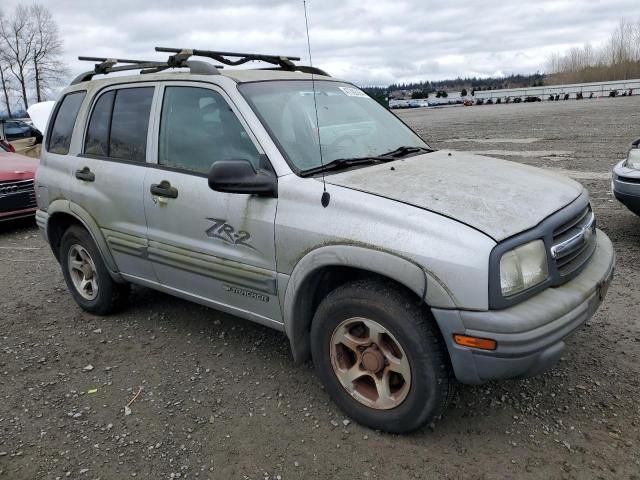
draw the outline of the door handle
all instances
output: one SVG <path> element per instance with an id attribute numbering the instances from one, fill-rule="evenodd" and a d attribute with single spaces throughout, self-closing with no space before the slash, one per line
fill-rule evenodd
<path id="1" fill-rule="evenodd" d="M 86 167 L 86 166 L 81 169 L 75 171 L 75 176 L 77 179 L 89 182 L 94 182 L 95 180 L 95 175 L 94 173 L 90 171 L 89 167 Z"/>
<path id="2" fill-rule="evenodd" d="M 178 191 L 174 186 L 173 188 L 168 181 L 164 180 L 157 184 L 152 184 L 150 188 L 151 194 L 156 196 L 176 199 L 178 196 Z"/>

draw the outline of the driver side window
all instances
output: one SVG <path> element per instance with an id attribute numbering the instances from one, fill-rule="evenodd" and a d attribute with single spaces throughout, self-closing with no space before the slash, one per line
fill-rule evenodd
<path id="1" fill-rule="evenodd" d="M 249 136 L 228 104 L 220 94 L 212 90 L 198 87 L 171 86 L 165 87 L 160 124 L 158 161 L 159 165 L 203 173 L 207 173 L 214 162 L 221 160 L 249 160 L 257 170 L 260 165 L 260 154 Z"/>

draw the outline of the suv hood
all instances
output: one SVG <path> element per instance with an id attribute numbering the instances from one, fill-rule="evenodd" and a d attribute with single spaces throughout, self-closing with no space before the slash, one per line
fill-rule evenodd
<path id="1" fill-rule="evenodd" d="M 452 218 L 483 232 L 495 240 L 500 241 L 533 227 L 549 216 L 573 201 L 582 193 L 583 188 L 579 183 L 554 173 L 513 162 L 461 152 L 443 150 L 388 163 L 353 170 L 326 176 L 327 183 L 361 191 L 415 206 Z"/>

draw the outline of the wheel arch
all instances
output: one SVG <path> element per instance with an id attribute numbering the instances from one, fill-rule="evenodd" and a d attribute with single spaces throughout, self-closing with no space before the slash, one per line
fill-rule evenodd
<path id="1" fill-rule="evenodd" d="M 392 281 L 407 290 L 430 306 L 452 307 L 454 303 L 448 292 L 435 276 L 412 261 L 388 252 L 350 245 L 323 246 L 310 252 L 297 263 L 286 285 L 283 302 L 283 316 L 285 333 L 289 339 L 294 360 L 298 364 L 304 362 L 310 357 L 310 345 L 309 334 L 314 313 L 321 300 L 334 289 L 347 282 L 358 279 L 376 277 L 383 281 Z"/>
<path id="2" fill-rule="evenodd" d="M 82 227 L 88 231 L 96 245 L 101 256 L 112 278 L 117 281 L 122 281 L 117 269 L 115 262 L 108 248 L 106 241 L 97 224 L 88 212 L 81 207 L 67 200 L 56 200 L 50 204 L 47 210 L 48 217 L 46 225 L 46 236 L 48 240 L 55 257 L 59 261 L 59 252 L 61 241 L 65 231 L 72 225 L 77 225 Z"/>

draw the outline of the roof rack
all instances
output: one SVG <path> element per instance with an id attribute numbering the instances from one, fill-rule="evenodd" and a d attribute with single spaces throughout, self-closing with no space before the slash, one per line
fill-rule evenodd
<path id="1" fill-rule="evenodd" d="M 71 83 L 72 85 L 91 80 L 95 75 L 132 70 L 140 70 L 140 74 L 156 73 L 171 68 L 189 68 L 191 73 L 203 75 L 214 75 L 221 74 L 218 70 L 224 68 L 222 65 L 213 65 L 203 61 L 188 60 L 193 56 L 210 58 L 229 66 L 237 66 L 252 61 L 259 61 L 273 65 L 275 65 L 264 70 L 281 70 L 292 71 L 329 76 L 325 71 L 314 67 L 302 65 L 296 65 L 293 61 L 300 61 L 299 57 L 204 50 L 156 47 L 157 52 L 173 53 L 166 61 L 140 60 L 80 56 L 78 60 L 97 62 L 92 71 L 85 72 L 77 76 Z"/>
<path id="2" fill-rule="evenodd" d="M 191 73 L 205 75 L 209 74 L 214 75 L 221 74 L 218 70 L 224 68 L 222 65 L 217 66 L 206 62 L 188 60 L 192 54 L 186 52 L 179 52 L 175 55 L 171 55 L 165 62 L 160 61 L 144 60 L 121 59 L 98 57 L 91 57 L 81 56 L 77 58 L 81 61 L 89 61 L 100 62 L 95 64 L 94 69 L 83 73 L 77 76 L 71 83 L 71 85 L 91 80 L 94 75 L 105 74 L 116 72 L 134 70 L 140 70 L 140 74 L 156 73 L 171 68 L 189 68 Z"/>
<path id="3" fill-rule="evenodd" d="M 204 57 L 213 59 L 225 65 L 232 66 L 236 66 L 244 64 L 251 61 L 259 61 L 276 66 L 278 68 L 268 68 L 265 70 L 275 70 L 298 71 L 305 73 L 310 73 L 329 76 L 325 71 L 314 67 L 302 65 L 296 65 L 293 61 L 300 61 L 300 57 L 277 55 L 272 55 L 218 51 L 161 47 L 155 47 L 156 52 L 165 52 L 179 54 L 189 53 L 194 56 Z"/>

